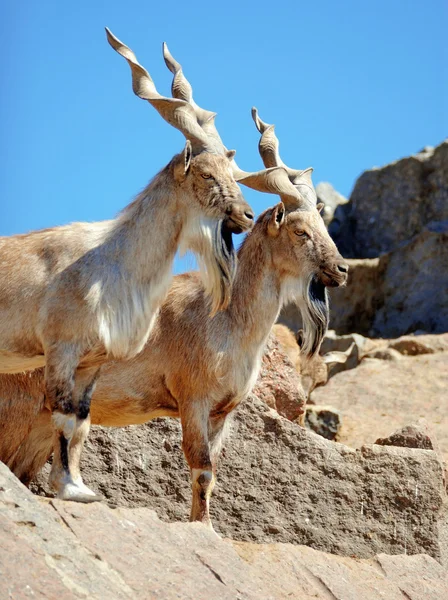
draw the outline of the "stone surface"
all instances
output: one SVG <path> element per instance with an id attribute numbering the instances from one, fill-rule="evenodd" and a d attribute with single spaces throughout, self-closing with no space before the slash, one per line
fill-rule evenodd
<path id="1" fill-rule="evenodd" d="M 339 334 L 358 333 L 371 337 L 396 337 L 420 330 L 429 333 L 440 333 L 448 331 L 448 200 L 448 140 L 434 148 L 427 148 L 422 152 L 379 169 L 373 169 L 362 174 L 356 183 L 349 202 L 338 206 L 328 227 L 341 253 L 348 261 L 350 268 L 348 287 L 331 291 L 331 326 Z M 301 323 L 296 310 L 291 307 L 283 312 L 285 322 L 294 329 Z"/>
<path id="2" fill-rule="evenodd" d="M 447 472 L 447 464 L 443 453 L 436 438 L 434 430 L 426 419 L 422 418 L 415 423 L 401 428 L 385 438 L 378 438 L 375 443 L 379 445 L 384 445 L 433 450 L 438 456 L 444 475 L 444 479 L 445 487 L 448 481 Z"/>
<path id="3" fill-rule="evenodd" d="M 161 522 L 152 510 L 120 508 L 113 510 L 102 504 L 85 505 L 58 501 L 40 501 L 21 485 L 4 465 L 0 465 L 0 597 L 21 600 L 26 598 L 91 599 L 169 599 L 179 598 L 199 600 L 212 598 L 265 600 L 296 599 L 329 600 L 387 599 L 440 600 L 448 595 L 447 570 L 427 554 L 392 556 L 380 554 L 367 560 L 336 556 L 310 548 L 285 544 L 257 544 L 222 540 L 202 525 L 181 523 L 169 524 Z"/>
<path id="4" fill-rule="evenodd" d="M 448 412 L 447 408 L 448 370 L 448 352 L 412 356 L 400 355 L 400 360 L 386 361 L 366 357 L 356 369 L 339 373 L 329 381 L 325 387 L 316 389 L 312 395 L 312 400 L 316 403 L 330 404 L 340 411 L 342 416 L 342 426 L 337 440 L 354 447 L 358 447 L 366 443 L 373 443 L 379 438 L 387 438 L 394 431 L 422 418 L 426 418 L 434 432 L 444 458 L 448 460 Z M 431 343 L 430 338 L 435 336 L 425 336 L 427 345 Z M 448 338 L 447 334 L 443 336 L 443 340 Z M 439 345 L 435 342 L 433 348 Z"/>
<path id="5" fill-rule="evenodd" d="M 334 365 L 330 371 L 330 378 L 340 371 L 356 368 L 364 358 L 378 358 L 386 360 L 398 360 L 401 355 L 408 356 L 413 356 L 443 352 L 448 352 L 448 333 L 442 334 L 429 334 L 407 335 L 392 339 L 371 339 L 355 333 L 353 334 L 339 335 L 333 330 L 329 330 L 322 343 L 320 351 L 321 355 L 336 351 L 347 351 L 351 346 L 352 349 L 345 363 Z"/>
<path id="6" fill-rule="evenodd" d="M 329 230 L 342 254 L 347 258 L 373 258 L 385 253 L 398 249 L 402 243 L 420 233 L 433 221 L 448 220 L 448 140 L 435 148 L 428 148 L 413 156 L 405 158 L 382 168 L 377 168 L 364 172 L 357 181 L 348 203 L 337 208 L 335 212 L 334 223 L 330 223 Z"/>
<path id="7" fill-rule="evenodd" d="M 232 434 L 225 446 L 211 505 L 211 513 L 215 529 L 221 534 L 238 540 L 262 542 L 289 542 L 347 556 L 370 557 L 380 552 L 394 554 L 406 551 L 411 554 L 424 552 L 436 558 L 440 557 L 438 526 L 445 496 L 442 470 L 437 456 L 433 451 L 372 445 L 358 451 L 324 439 L 281 417 L 254 396 L 237 410 Z M 181 432 L 176 420 L 165 419 L 143 426 L 119 429 L 93 428 L 83 462 L 83 472 L 86 483 L 120 506 L 154 508 L 161 519 L 184 521 L 188 519 L 190 500 L 189 475 L 181 450 Z"/>

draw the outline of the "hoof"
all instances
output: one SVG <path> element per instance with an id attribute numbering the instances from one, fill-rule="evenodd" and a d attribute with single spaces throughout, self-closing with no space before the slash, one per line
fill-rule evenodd
<path id="1" fill-rule="evenodd" d="M 100 502 L 104 499 L 103 496 L 96 494 L 86 486 L 84 484 L 78 485 L 74 483 L 67 483 L 57 494 L 58 499 L 66 500 L 84 503 Z"/>
<path id="2" fill-rule="evenodd" d="M 223 539 L 221 537 L 215 530 L 210 519 L 196 519 L 192 518 L 194 519 L 190 519 L 190 522 L 195 523 L 200 523 L 204 526 L 219 539 Z"/>
<path id="3" fill-rule="evenodd" d="M 208 529 L 213 533 L 215 538 L 221 540 L 222 538 L 222 536 L 218 533 L 215 530 L 211 524 L 209 526 L 208 524 Z"/>

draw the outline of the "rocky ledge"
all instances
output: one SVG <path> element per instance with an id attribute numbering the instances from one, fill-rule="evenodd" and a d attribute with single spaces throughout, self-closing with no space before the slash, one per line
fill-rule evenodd
<path id="1" fill-rule="evenodd" d="M 394 556 L 381 554 L 366 560 L 331 555 L 302 546 L 283 544 L 258 545 L 221 539 L 200 524 L 162 523 L 150 509 L 112 509 L 104 504 L 83 505 L 67 502 L 43 500 L 32 495 L 9 471 L 4 465 L 0 464 L 0 598 L 19 600 L 27 598 L 90 599 L 134 599 L 159 598 L 165 600 L 177 598 L 201 600 L 210 598 L 231 599 L 339 599 L 438 600 L 448 597 L 448 579 L 446 571 L 436 560 L 425 554 Z"/>

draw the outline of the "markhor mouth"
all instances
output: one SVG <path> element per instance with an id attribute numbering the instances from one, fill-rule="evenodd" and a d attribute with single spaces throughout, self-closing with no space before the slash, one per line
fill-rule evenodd
<path id="1" fill-rule="evenodd" d="M 340 284 L 335 276 L 336 275 L 327 271 L 323 270 L 321 274 L 325 276 L 325 278 L 329 280 L 327 284 L 325 281 L 325 285 L 329 286 L 330 287 L 338 287 Z"/>

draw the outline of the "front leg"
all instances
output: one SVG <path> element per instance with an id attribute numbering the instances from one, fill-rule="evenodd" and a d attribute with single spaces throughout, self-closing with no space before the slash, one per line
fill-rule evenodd
<path id="1" fill-rule="evenodd" d="M 190 521 L 200 521 L 213 530 L 210 518 L 209 511 L 210 497 L 215 483 L 215 479 L 210 454 L 208 433 L 209 411 L 206 401 L 187 401 L 180 411 L 183 436 L 182 446 L 186 460 L 190 468 L 192 485 L 192 503 Z"/>
<path id="2" fill-rule="evenodd" d="M 90 419 L 89 412 L 91 399 L 99 371 L 98 367 L 78 368 L 78 354 L 74 352 L 72 347 L 65 347 L 63 352 L 52 352 L 47 355 L 46 382 L 46 396 L 52 412 L 54 453 L 52 467 L 49 481 L 50 485 L 57 493 L 58 498 L 83 502 L 90 502 L 102 499 L 98 496 L 83 483 L 79 467 L 82 449 L 90 427 Z"/>

